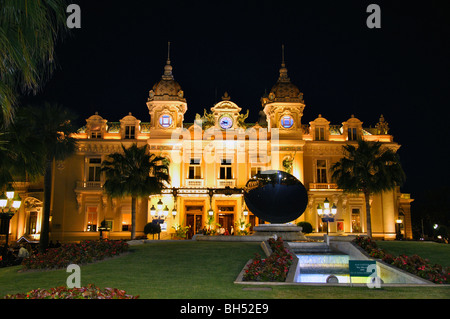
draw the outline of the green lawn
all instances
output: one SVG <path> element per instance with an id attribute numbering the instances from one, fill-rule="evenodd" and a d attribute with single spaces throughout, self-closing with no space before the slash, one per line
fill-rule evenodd
<path id="1" fill-rule="evenodd" d="M 377 245 L 384 250 L 393 255 L 399 255 L 403 254 L 410 255 L 416 254 L 422 257 L 430 260 L 430 263 L 437 264 L 450 267 L 450 245 L 446 244 L 440 244 L 433 242 L 402 241 L 377 241 Z"/>
<path id="2" fill-rule="evenodd" d="M 252 258 L 255 252 L 262 253 L 259 243 L 209 242 L 183 241 L 164 241 L 131 247 L 130 253 L 112 259 L 81 267 L 81 285 L 92 283 L 100 287 L 113 287 L 123 289 L 134 295 L 140 295 L 141 299 L 153 298 L 164 299 L 259 299 L 320 298 L 325 299 L 358 298 L 378 298 L 382 299 L 405 298 L 450 298 L 450 287 L 416 288 L 415 287 L 371 289 L 364 287 L 289 286 L 275 286 L 269 291 L 251 291 L 243 290 L 244 286 L 234 284 L 233 282 L 247 261 Z M 21 267 L 0 268 L 0 296 L 27 291 L 37 288 L 48 288 L 66 285 L 67 274 L 65 270 L 47 271 L 17 272 Z"/>

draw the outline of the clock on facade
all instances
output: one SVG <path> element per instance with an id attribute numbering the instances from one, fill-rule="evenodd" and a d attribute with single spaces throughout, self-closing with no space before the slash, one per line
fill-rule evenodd
<path id="1" fill-rule="evenodd" d="M 161 115 L 159 119 L 159 123 L 163 128 L 167 128 L 171 126 L 173 121 L 172 117 L 170 115 L 164 114 L 165 115 Z"/>
<path id="2" fill-rule="evenodd" d="M 219 124 L 222 129 L 228 129 L 232 127 L 233 123 L 233 121 L 231 117 L 227 116 L 222 116 L 219 120 Z"/>
<path id="3" fill-rule="evenodd" d="M 293 126 L 294 122 L 294 121 L 291 115 L 286 115 L 281 118 L 281 124 L 283 128 L 291 128 Z"/>

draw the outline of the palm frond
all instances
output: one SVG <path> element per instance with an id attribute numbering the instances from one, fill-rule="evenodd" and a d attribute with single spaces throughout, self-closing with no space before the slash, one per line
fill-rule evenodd
<path id="1" fill-rule="evenodd" d="M 369 142 L 360 140 L 357 147 L 349 144 L 344 146 L 344 152 L 345 156 L 339 161 L 335 163 L 331 166 L 332 178 L 337 184 L 339 188 L 352 193 L 357 193 L 365 190 L 371 193 L 377 193 L 395 188 L 403 183 L 405 179 L 405 175 L 400 163 L 398 155 L 388 148 L 382 150 L 382 144 L 378 142 Z"/>
<path id="2" fill-rule="evenodd" d="M 139 197 L 160 193 L 164 186 L 164 181 L 169 181 L 168 166 L 162 163 L 163 158 L 148 153 L 148 146 L 138 147 L 134 144 L 126 149 L 122 144 L 122 152 L 109 154 L 107 159 L 103 161 L 101 170 L 105 173 L 106 180 L 104 186 L 105 192 L 112 197 L 122 197 L 126 196 Z"/>

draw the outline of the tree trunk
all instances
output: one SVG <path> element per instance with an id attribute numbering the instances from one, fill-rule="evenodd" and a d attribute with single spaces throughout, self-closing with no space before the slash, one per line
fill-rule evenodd
<path id="1" fill-rule="evenodd" d="M 47 159 L 46 162 L 44 177 L 44 195 L 43 212 L 41 230 L 39 248 L 40 252 L 44 252 L 48 248 L 49 240 L 49 226 L 51 203 L 52 181 L 53 159 Z"/>
<path id="2" fill-rule="evenodd" d="M 131 206 L 131 224 L 132 222 L 131 229 L 131 238 L 133 241 L 136 237 L 136 199 L 137 201 L 136 197 L 132 197 Z"/>
<path id="3" fill-rule="evenodd" d="M 371 220 L 371 216 L 370 199 L 370 195 L 369 191 L 364 191 L 365 200 L 366 208 L 366 218 L 367 224 L 366 222 L 367 228 L 367 234 L 369 238 L 372 238 L 372 233 Z"/>

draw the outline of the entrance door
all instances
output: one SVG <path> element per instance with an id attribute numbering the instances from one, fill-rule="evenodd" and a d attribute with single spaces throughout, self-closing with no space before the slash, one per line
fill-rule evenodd
<path id="1" fill-rule="evenodd" d="M 194 236 L 193 235 L 198 233 L 202 230 L 203 226 L 203 216 L 202 207 L 197 207 L 187 206 L 186 209 L 186 226 L 190 226 L 190 228 L 188 232 L 187 233 L 187 238 L 190 239 Z"/>
<path id="2" fill-rule="evenodd" d="M 219 224 L 227 231 L 230 236 L 234 230 L 234 214 L 232 213 L 229 213 L 225 214 L 219 214 Z"/>

